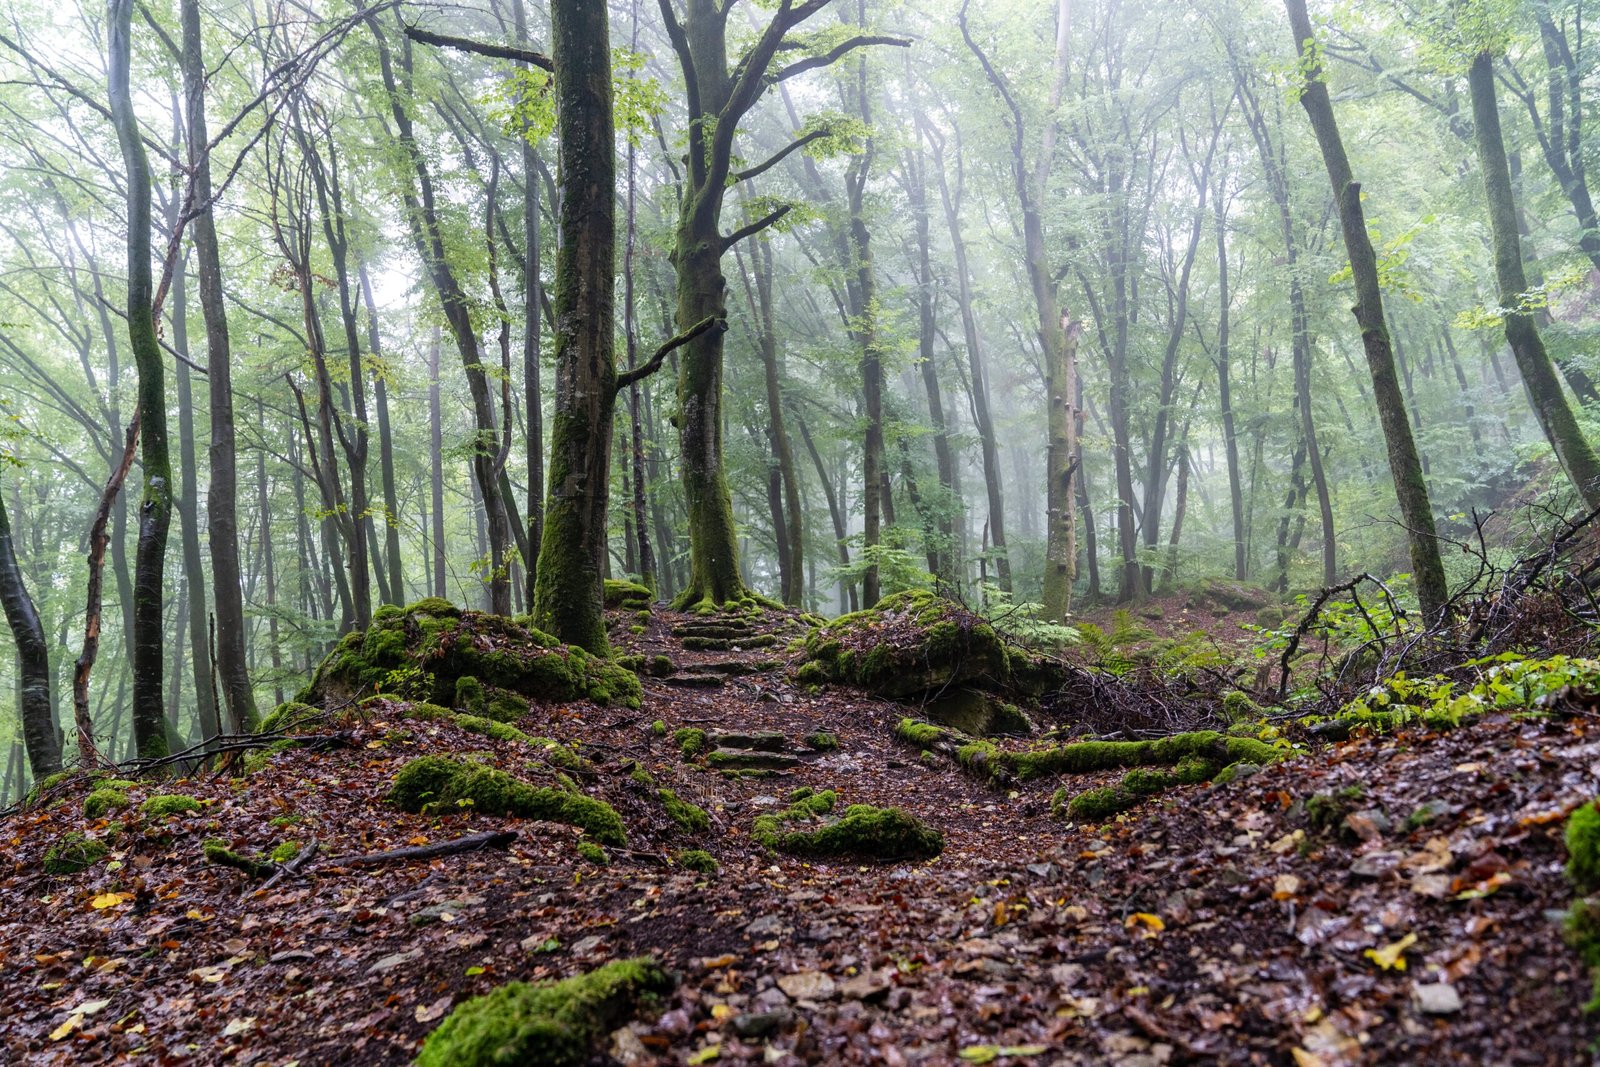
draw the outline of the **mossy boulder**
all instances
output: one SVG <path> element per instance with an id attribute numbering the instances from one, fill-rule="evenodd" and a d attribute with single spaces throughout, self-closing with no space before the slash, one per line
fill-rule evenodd
<path id="1" fill-rule="evenodd" d="M 416 1061 L 417 1067 L 580 1067 L 591 1059 L 598 1041 L 631 1018 L 643 1001 L 669 993 L 674 984 L 670 975 L 651 959 L 643 958 L 613 962 L 590 972 L 560 981 L 534 983 L 512 982 L 458 1005 L 425 1040 Z"/>
<path id="2" fill-rule="evenodd" d="M 617 579 L 606 579 L 604 583 L 603 596 L 604 608 L 614 610 L 643 611 L 648 612 L 651 608 L 654 596 L 650 589 L 641 584 Z"/>
<path id="3" fill-rule="evenodd" d="M 900 699 L 951 686 L 1003 687 L 1010 681 L 1010 661 L 1006 647 L 991 625 L 959 604 L 925 591 L 905 591 L 885 597 L 873 608 L 843 616 L 807 635 L 799 671 L 806 671 L 805 663 L 820 663 L 827 679 L 860 688 L 884 697 Z M 819 673 L 813 667 L 809 677 L 816 678 Z"/>
<path id="4" fill-rule="evenodd" d="M 685 832 L 696 834 L 708 832 L 710 826 L 710 818 L 706 811 L 701 807 L 683 799 L 670 789 L 660 789 L 658 796 L 667 815 Z"/>
<path id="5" fill-rule="evenodd" d="M 1574 810 L 1567 820 L 1565 827 L 1564 840 L 1568 855 L 1566 872 L 1575 889 L 1582 894 L 1590 894 L 1600 890 L 1600 806 L 1590 802 Z"/>
<path id="6" fill-rule="evenodd" d="M 934 722 L 951 727 L 972 736 L 989 736 L 1010 734 L 1026 736 L 1032 732 L 1033 724 L 1021 709 L 988 692 L 966 687 L 952 687 L 923 704 L 922 711 L 926 717 Z"/>
<path id="7" fill-rule="evenodd" d="M 470 704 L 472 713 L 494 718 L 519 718 L 522 706 L 494 699 L 496 692 L 545 701 L 588 700 L 637 708 L 642 694 L 636 674 L 612 661 L 563 644 L 521 620 L 458 609 L 434 597 L 406 607 L 379 612 L 368 630 L 346 635 L 318 668 L 303 700 L 327 706 L 378 692 L 445 705 Z"/>
<path id="8" fill-rule="evenodd" d="M 90 819 L 101 819 L 111 812 L 127 807 L 130 801 L 124 790 L 103 782 L 96 785 L 85 799 L 83 806 L 83 814 Z"/>
<path id="9" fill-rule="evenodd" d="M 942 852 L 943 840 L 940 833 L 902 809 L 857 805 L 849 806 L 839 818 L 832 815 L 837 796 L 832 790 L 814 794 L 803 789 L 792 796 L 792 806 L 776 813 L 757 817 L 752 826 L 752 839 L 767 848 L 807 857 L 887 861 L 930 858 Z"/>
<path id="10" fill-rule="evenodd" d="M 46 852 L 41 865 L 45 873 L 57 876 L 76 874 L 95 864 L 109 854 L 110 849 L 104 842 L 90 838 L 80 832 L 73 832 L 62 835 Z"/>
<path id="11" fill-rule="evenodd" d="M 320 715 L 320 711 L 311 705 L 296 701 L 288 701 L 280 705 L 260 720 L 256 733 L 275 733 L 294 729 L 301 724 Z"/>
<path id="12" fill-rule="evenodd" d="M 203 810 L 204 804 L 194 797 L 178 794 L 160 794 L 148 797 L 141 806 L 141 812 L 148 817 L 161 818 L 173 815 L 187 814 Z"/>
<path id="13" fill-rule="evenodd" d="M 580 794 L 558 789 L 536 787 L 509 774 L 484 765 L 440 756 L 424 756 L 410 762 L 397 774 L 387 798 L 402 810 L 430 814 L 452 813 L 466 810 L 562 823 L 580 828 L 600 844 L 626 847 L 627 837 L 621 818 L 609 804 Z"/>
<path id="14" fill-rule="evenodd" d="M 709 853 L 703 850 L 682 850 L 673 856 L 673 862 L 680 866 L 698 873 L 709 874 L 715 874 L 720 866 L 717 860 Z"/>

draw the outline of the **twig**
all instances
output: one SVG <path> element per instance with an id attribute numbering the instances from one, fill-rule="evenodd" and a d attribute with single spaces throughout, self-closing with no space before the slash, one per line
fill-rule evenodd
<path id="1" fill-rule="evenodd" d="M 430 859 L 490 849 L 506 850 L 519 836 L 518 831 L 501 830 L 482 832 L 451 840 L 369 854 L 334 857 L 327 861 L 328 865 L 341 867 L 382 865 L 386 863 Z"/>

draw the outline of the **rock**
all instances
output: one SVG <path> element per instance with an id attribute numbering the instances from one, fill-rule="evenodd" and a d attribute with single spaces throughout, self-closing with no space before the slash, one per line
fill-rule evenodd
<path id="1" fill-rule="evenodd" d="M 574 943 L 571 947 L 571 952 L 575 955 L 582 956 L 591 953 L 603 943 L 603 939 L 599 936 L 589 935 Z"/>
<path id="2" fill-rule="evenodd" d="M 1343 825 L 1360 840 L 1365 841 L 1379 840 L 1392 829 L 1392 822 L 1382 810 L 1373 808 L 1351 813 L 1345 819 Z"/>
<path id="3" fill-rule="evenodd" d="M 409 951 L 384 956 L 369 966 L 366 972 L 367 976 L 375 976 L 389 973 L 422 957 L 422 949 L 414 949 Z"/>
<path id="4" fill-rule="evenodd" d="M 784 770 L 794 767 L 800 762 L 799 758 L 791 754 L 741 749 L 720 748 L 711 752 L 706 758 L 709 765 L 715 768 L 726 770 Z"/>
<path id="5" fill-rule="evenodd" d="M 793 974 L 783 975 L 777 978 L 777 984 L 784 993 L 797 1001 L 830 999 L 837 993 L 837 985 L 831 977 L 821 972 L 813 971 L 804 971 Z"/>
<path id="6" fill-rule="evenodd" d="M 740 1037 L 757 1039 L 773 1036 L 792 1024 L 795 1018 L 791 1011 L 781 1009 L 756 1013 L 745 1013 L 734 1016 L 731 1022 L 731 1028 Z"/>
<path id="7" fill-rule="evenodd" d="M 611 1034 L 609 1056 L 625 1067 L 641 1067 L 655 1062 L 655 1057 L 644 1045 L 637 1034 L 630 1027 L 622 1027 Z"/>
<path id="8" fill-rule="evenodd" d="M 1011 663 L 1005 646 L 991 624 L 959 604 L 925 591 L 907 591 L 888 595 L 870 609 L 843 616 L 811 632 L 806 638 L 803 660 L 794 677 L 807 684 L 824 681 L 848 684 L 887 698 L 907 698 L 953 686 L 972 685 L 1004 686 L 1011 678 Z"/>
<path id="9" fill-rule="evenodd" d="M 929 720 L 973 736 L 990 736 L 1002 734 L 1026 735 L 1033 732 L 1033 724 L 1019 708 L 983 691 L 965 687 L 952 687 L 922 706 L 923 715 Z"/>
<path id="10" fill-rule="evenodd" d="M 439 922 L 453 921 L 467 906 L 463 901 L 449 900 L 423 908 L 409 916 L 408 921 L 412 926 L 424 926 Z"/>
<path id="11" fill-rule="evenodd" d="M 722 675 L 707 673 L 691 673 L 685 672 L 672 675 L 665 679 L 666 684 L 677 687 L 698 688 L 722 688 L 725 684 L 725 679 Z"/>
<path id="12" fill-rule="evenodd" d="M 891 987 L 887 972 L 877 972 L 865 971 L 847 980 L 840 985 L 839 992 L 845 998 L 863 1001 L 870 1001 L 886 996 Z"/>
<path id="13" fill-rule="evenodd" d="M 782 917 L 777 915 L 764 915 L 750 922 L 745 928 L 745 933 L 751 936 L 769 936 L 778 934 L 787 930 L 788 928 Z"/>
<path id="14" fill-rule="evenodd" d="M 1444 982 L 1414 984 L 1412 992 L 1413 1002 L 1417 1010 L 1425 1014 L 1440 1015 L 1452 1014 L 1460 1011 L 1463 1005 L 1460 995 L 1452 984 Z"/>
<path id="15" fill-rule="evenodd" d="M 709 730 L 706 737 L 714 748 L 753 750 L 767 752 L 780 752 L 787 748 L 787 739 L 783 733 L 776 731 L 749 731 Z"/>
<path id="16" fill-rule="evenodd" d="M 1350 873 L 1357 877 L 1379 878 L 1395 869 L 1401 860 L 1400 853 L 1389 851 L 1375 851 L 1358 856 L 1350 866 Z"/>

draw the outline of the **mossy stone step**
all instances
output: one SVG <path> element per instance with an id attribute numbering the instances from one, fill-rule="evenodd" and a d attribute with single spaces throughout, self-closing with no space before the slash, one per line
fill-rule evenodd
<path id="1" fill-rule="evenodd" d="M 708 765 L 723 770 L 787 770 L 799 764 L 799 758 L 789 753 L 732 748 L 717 748 L 706 757 Z"/>
<path id="2" fill-rule="evenodd" d="M 730 677 L 751 675 L 775 669 L 782 665 L 781 661 L 771 659 L 755 661 L 733 659 L 699 664 L 695 664 L 695 669 L 701 673 L 725 675 Z"/>
<path id="3" fill-rule="evenodd" d="M 666 684 L 673 686 L 691 688 L 722 688 L 727 681 L 724 675 L 713 673 L 678 673 L 663 679 Z"/>
<path id="4" fill-rule="evenodd" d="M 733 651 L 769 647 L 776 643 L 777 638 L 770 634 L 754 634 L 736 638 L 699 636 L 693 635 L 682 637 L 682 644 L 686 651 Z"/>
<path id="5" fill-rule="evenodd" d="M 715 638 L 734 638 L 754 634 L 755 630 L 749 624 L 738 622 L 717 622 L 713 623 L 691 622 L 674 626 L 671 631 L 674 636 L 681 637 L 693 636 Z"/>
<path id="6" fill-rule="evenodd" d="M 788 746 L 787 739 L 783 733 L 776 731 L 737 731 L 713 730 L 707 732 L 707 739 L 715 748 L 753 750 L 772 752 L 783 752 Z"/>

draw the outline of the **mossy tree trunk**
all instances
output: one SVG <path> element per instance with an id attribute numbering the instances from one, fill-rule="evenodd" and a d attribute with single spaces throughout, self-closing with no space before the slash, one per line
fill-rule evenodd
<path id="1" fill-rule="evenodd" d="M 30 767 L 35 781 L 61 769 L 61 742 L 51 695 L 48 645 L 44 629 L 26 585 L 16 556 L 14 540 L 4 502 L 0 495 L 0 601 L 16 646 L 19 671 L 19 714 Z"/>
<path id="2" fill-rule="evenodd" d="M 561 143 L 559 243 L 555 279 L 556 394 L 550 453 L 549 483 L 535 587 L 534 622 L 561 640 L 599 654 L 608 654 L 602 592 L 607 536 L 607 512 L 616 375 L 614 358 L 615 158 L 607 5 L 581 0 L 553 0 L 551 11 L 558 135 Z"/>
<path id="3" fill-rule="evenodd" d="M 1527 285 L 1517 226 L 1515 200 L 1497 106 L 1493 58 L 1487 51 L 1476 55 L 1468 74 L 1479 162 L 1484 181 L 1493 236 L 1500 307 L 1505 310 L 1504 332 L 1517 363 L 1538 421 L 1570 481 L 1590 508 L 1600 507 L 1600 461 L 1583 435 L 1556 375 L 1531 313 L 1520 309 L 1526 295 Z"/>
<path id="4" fill-rule="evenodd" d="M 132 0 L 111 0 L 108 9 L 108 84 L 110 109 L 126 171 L 127 239 L 127 305 L 129 340 L 137 371 L 143 488 L 140 501 L 134 583 L 132 720 L 136 753 L 140 758 L 158 758 L 167 754 L 163 684 L 165 652 L 163 625 L 164 562 L 172 509 L 172 478 L 166 417 L 164 362 L 155 328 L 151 246 L 151 175 L 130 92 Z"/>
<path id="5" fill-rule="evenodd" d="M 1312 31 L 1304 0 L 1285 0 L 1298 53 L 1310 61 L 1300 99 L 1316 135 L 1338 208 L 1357 298 L 1353 311 L 1360 329 L 1386 443 L 1390 469 L 1403 522 L 1406 529 L 1417 592 L 1424 617 L 1431 623 L 1442 619 L 1449 596 L 1427 487 L 1398 379 L 1383 305 L 1377 261 L 1365 220 L 1360 191 L 1348 161 L 1321 66 L 1312 45 Z"/>

